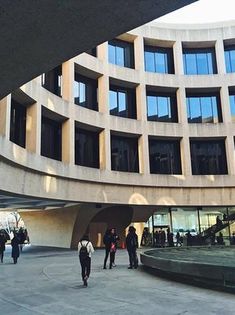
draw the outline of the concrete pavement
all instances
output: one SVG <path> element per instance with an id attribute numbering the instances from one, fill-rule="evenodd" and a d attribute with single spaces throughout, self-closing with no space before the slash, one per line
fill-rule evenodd
<path id="1" fill-rule="evenodd" d="M 17 265 L 13 264 L 10 255 L 10 248 L 7 248 L 4 263 L 0 265 L 0 314 L 35 315 L 39 314 L 74 315 L 105 314 L 120 315 L 140 314 L 157 315 L 180 314 L 195 315 L 234 314 L 235 308 L 235 299 L 234 295 L 191 286 L 156 277 L 147 273 L 141 268 L 137 270 L 127 270 L 128 258 L 125 250 L 119 250 L 116 259 L 117 268 L 103 270 L 102 266 L 104 254 L 103 250 L 97 250 L 92 257 L 92 271 L 88 288 L 83 288 L 81 280 L 77 252 L 73 251 L 50 248 L 28 247 L 24 249 Z"/>

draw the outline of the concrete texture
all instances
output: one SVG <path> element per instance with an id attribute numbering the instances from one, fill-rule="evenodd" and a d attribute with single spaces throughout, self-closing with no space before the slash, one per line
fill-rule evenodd
<path id="1" fill-rule="evenodd" d="M 227 247 L 223 246 L 213 246 L 211 247 L 188 247 L 168 248 L 149 250 L 141 254 L 141 262 L 146 266 L 168 275 L 175 276 L 179 279 L 183 278 L 203 284 L 210 284 L 215 287 L 235 292 L 235 247 L 231 246 Z"/>
<path id="2" fill-rule="evenodd" d="M 1 74 L 0 99 L 18 87 L 44 72 L 49 70 L 80 53 L 92 48 L 106 40 L 111 39 L 118 35 L 192 2 L 196 0 L 147 0 L 143 1 L 129 0 L 121 0 L 117 1 L 105 0 L 101 1 L 91 0 L 69 0 L 63 1 L 53 0 L 49 1 L 45 0 L 36 0 L 32 1 L 24 0 L 20 0 L 20 5 L 16 6 L 14 1 L 8 0 L 0 1 L 0 35 L 1 41 L 0 64 Z"/>
<path id="3" fill-rule="evenodd" d="M 80 269 L 76 252 L 49 248 L 36 248 L 32 247 L 24 249 L 17 265 L 12 264 L 9 249 L 7 251 L 4 264 L 0 264 L 0 313 L 9 315 L 56 314 L 71 315 L 88 314 L 113 314 L 128 315 L 132 314 L 165 315 L 179 314 L 196 315 L 219 315 L 223 314 L 230 315 L 234 314 L 235 303 L 234 295 L 214 291 L 177 283 L 156 277 L 144 272 L 141 268 L 137 270 L 127 270 L 127 264 L 128 258 L 125 250 L 118 250 L 116 260 L 117 267 L 112 270 L 102 270 L 104 251 L 96 251 L 92 258 L 92 271 L 88 288 L 83 288 L 80 277 Z"/>

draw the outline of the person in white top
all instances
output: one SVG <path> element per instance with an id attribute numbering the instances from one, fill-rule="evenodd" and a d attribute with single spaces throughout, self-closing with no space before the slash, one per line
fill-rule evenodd
<path id="1" fill-rule="evenodd" d="M 82 281 L 83 279 L 84 286 L 87 286 L 88 284 L 87 282 L 90 275 L 91 265 L 91 255 L 94 251 L 93 245 L 92 244 L 89 239 L 88 235 L 86 235 L 79 241 L 78 246 L 78 250 L 81 267 Z"/>

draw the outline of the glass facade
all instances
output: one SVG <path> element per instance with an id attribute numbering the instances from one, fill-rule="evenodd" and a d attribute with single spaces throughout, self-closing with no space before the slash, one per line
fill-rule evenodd
<path id="1" fill-rule="evenodd" d="M 187 110 L 188 122 L 191 123 L 213 123 L 222 122 L 222 116 L 221 111 L 220 100 L 219 95 L 193 95 L 187 94 L 186 102 L 187 106 Z"/>
<path id="2" fill-rule="evenodd" d="M 134 137 L 133 138 L 113 135 L 111 135 L 111 169 L 116 171 L 135 172 L 139 172 L 139 167 L 138 146 L 138 138 Z"/>
<path id="3" fill-rule="evenodd" d="M 62 157 L 61 151 L 62 147 L 62 127 L 61 123 L 43 116 L 42 115 L 41 128 L 41 155 L 45 156 L 46 157 L 61 161 Z"/>
<path id="4" fill-rule="evenodd" d="M 26 136 L 26 111 L 27 111 L 26 107 L 12 99 L 11 102 L 11 109 L 10 128 L 10 140 L 20 146 L 25 148 Z"/>
<path id="5" fill-rule="evenodd" d="M 135 89 L 130 89 L 112 86 L 110 86 L 109 95 L 109 104 L 110 114 L 113 115 L 128 118 L 136 119 L 136 93 Z"/>
<path id="6" fill-rule="evenodd" d="M 97 93 L 98 85 L 97 80 L 92 79 L 82 76 L 77 73 L 75 73 L 74 90 L 74 103 L 83 107 L 87 108 L 98 111 L 97 95 Z"/>
<path id="7" fill-rule="evenodd" d="M 183 49 L 183 53 L 184 73 L 187 75 L 197 75 L 216 74 L 217 72 L 216 61 L 214 48 L 209 48 L 205 49 Z"/>
<path id="8" fill-rule="evenodd" d="M 145 71 L 152 72 L 169 74 L 173 74 L 174 73 L 174 69 L 173 52 L 171 48 L 166 48 L 150 46 L 146 46 L 144 47 L 145 67 Z"/>
<path id="9" fill-rule="evenodd" d="M 75 129 L 75 164 L 83 166 L 95 168 L 99 168 L 99 132 L 92 131 L 79 128 L 76 124 Z"/>
<path id="10" fill-rule="evenodd" d="M 149 153 L 150 169 L 150 173 L 155 174 L 182 174 L 181 165 L 180 148 L 180 144 L 179 140 L 164 140 L 149 138 Z"/>
<path id="11" fill-rule="evenodd" d="M 235 72 L 235 46 L 230 46 L 232 47 L 225 47 L 225 60 L 226 68 L 226 72 L 229 73 Z"/>
<path id="12" fill-rule="evenodd" d="M 224 140 L 216 140 L 213 139 L 209 140 L 191 140 L 190 143 L 191 156 L 192 172 L 193 175 L 220 175 L 228 173 L 227 168 L 227 162 L 226 157 L 225 144 Z"/>
<path id="13" fill-rule="evenodd" d="M 158 93 L 148 92 L 147 90 L 147 119 L 150 121 L 171 122 L 178 122 L 177 108 L 177 104 L 175 95 L 170 95 Z"/>
<path id="14" fill-rule="evenodd" d="M 235 122 L 235 91 L 229 93 L 230 107 L 231 117 L 233 122 Z"/>
<path id="15" fill-rule="evenodd" d="M 61 97 L 62 95 L 61 91 L 62 83 L 62 67 L 61 65 L 53 69 L 47 73 L 42 74 L 42 86 L 54 94 Z"/>
<path id="16" fill-rule="evenodd" d="M 110 63 L 121 66 L 130 68 L 134 68 L 134 48 L 132 43 L 127 42 L 120 40 L 113 40 L 108 42 L 108 57 L 109 63 Z"/>

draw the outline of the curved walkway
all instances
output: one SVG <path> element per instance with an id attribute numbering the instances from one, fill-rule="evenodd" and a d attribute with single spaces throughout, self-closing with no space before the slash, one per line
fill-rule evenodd
<path id="1" fill-rule="evenodd" d="M 12 264 L 12 260 L 10 256 L 10 248 L 7 248 L 4 264 L 0 264 L 0 314 L 14 314 L 27 315 L 38 314 L 77 315 L 102 314 L 139 315 L 145 314 L 149 315 L 188 314 L 197 315 L 234 314 L 235 304 L 234 295 L 190 286 L 156 277 L 144 272 L 141 267 L 137 270 L 127 270 L 128 257 L 125 250 L 118 250 L 116 261 L 117 267 L 112 270 L 103 270 L 102 265 L 104 252 L 98 249 L 93 256 L 92 267 L 92 272 L 88 288 L 83 288 L 80 277 L 80 270 L 76 251 L 48 248 L 28 247 L 24 249 L 17 265 Z"/>

